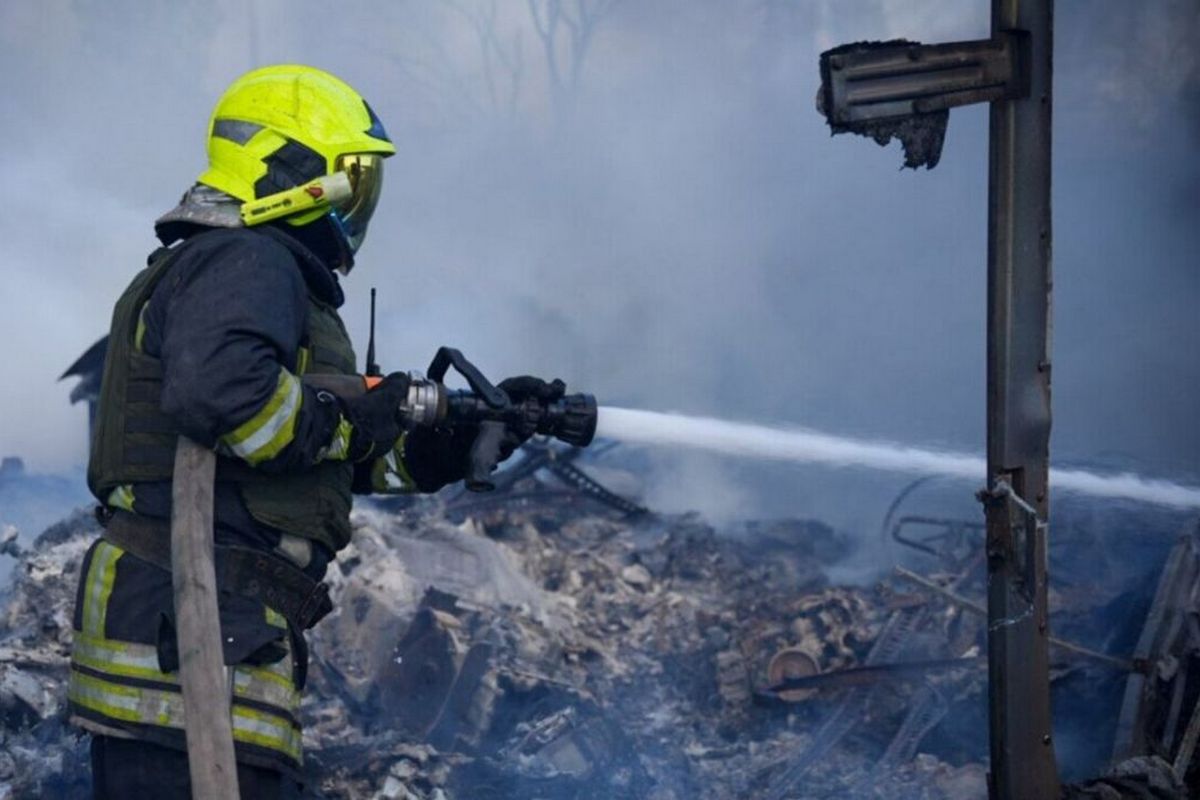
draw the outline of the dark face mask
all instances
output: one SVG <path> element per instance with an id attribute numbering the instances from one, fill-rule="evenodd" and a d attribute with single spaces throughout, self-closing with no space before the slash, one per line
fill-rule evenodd
<path id="1" fill-rule="evenodd" d="M 347 273 L 354 264 L 354 255 L 340 230 L 336 221 L 329 215 L 325 215 L 305 225 L 295 226 L 281 220 L 270 224 L 297 241 L 308 249 L 330 269 Z"/>

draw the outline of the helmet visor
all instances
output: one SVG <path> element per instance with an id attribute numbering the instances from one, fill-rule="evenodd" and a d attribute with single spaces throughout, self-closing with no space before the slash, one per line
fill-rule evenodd
<path id="1" fill-rule="evenodd" d="M 352 189 L 351 197 L 335 209 L 335 213 L 346 236 L 351 252 L 358 252 L 381 193 L 383 172 L 383 157 L 377 154 L 352 154 L 339 156 L 336 162 L 336 169 L 347 173 Z"/>

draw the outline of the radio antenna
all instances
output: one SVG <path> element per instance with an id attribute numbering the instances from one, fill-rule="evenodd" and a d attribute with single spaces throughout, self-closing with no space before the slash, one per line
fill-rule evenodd
<path id="1" fill-rule="evenodd" d="M 365 375 L 370 376 L 379 376 L 382 374 L 379 366 L 375 361 L 375 322 L 376 300 L 376 288 L 372 287 L 370 291 L 370 321 L 368 345 L 366 355 L 366 366 Z"/>

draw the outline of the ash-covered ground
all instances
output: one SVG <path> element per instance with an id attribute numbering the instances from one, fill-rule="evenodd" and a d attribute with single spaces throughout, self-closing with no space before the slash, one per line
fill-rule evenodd
<path id="1" fill-rule="evenodd" d="M 354 514 L 355 540 L 329 572 L 338 610 L 309 634 L 313 656 L 304 710 L 309 797 L 434 799 L 705 798 L 857 798 L 965 799 L 986 797 L 986 672 L 984 621 L 962 602 L 890 572 L 857 587 L 832 585 L 829 572 L 864 543 L 813 519 L 748 521 L 714 527 L 695 515 L 660 516 L 610 494 L 560 451 L 534 450 L 492 496 L 445 494 L 404 503 L 362 504 Z M 88 796 L 86 741 L 65 725 L 63 706 L 74 587 L 82 554 L 100 529 L 82 510 L 52 527 L 22 553 L 0 604 L 0 798 Z M 1052 586 L 1055 634 L 1124 660 L 1139 640 L 1174 538 L 1159 534 L 1175 517 L 1129 512 L 1077 515 L 1059 528 L 1073 555 Z M 1096 776 L 1109 768 L 1130 672 L 1113 661 L 1059 649 L 1052 652 L 1058 753 L 1068 777 Z M 897 513 L 883 532 L 920 545 L 899 548 L 908 568 L 959 598 L 983 602 L 984 568 L 978 520 L 940 520 Z M 1077 797 L 1186 797 L 1169 764 L 1196 702 L 1194 685 L 1165 706 L 1176 718 L 1157 759 L 1122 760 L 1121 775 L 1071 788 Z M 1161 541 L 1134 560 L 1111 549 L 1133 526 Z"/>

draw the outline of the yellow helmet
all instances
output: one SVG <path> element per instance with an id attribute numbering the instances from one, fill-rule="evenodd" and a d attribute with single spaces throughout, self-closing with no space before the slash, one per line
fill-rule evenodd
<path id="1" fill-rule="evenodd" d="M 361 242 L 382 185 L 382 159 L 396 152 L 380 121 L 360 94 L 340 79 L 320 69 L 301 65 L 276 65 L 253 70 L 236 79 L 219 100 L 210 119 L 207 144 L 209 167 L 197 180 L 247 203 L 294 187 L 323 175 L 346 170 L 352 187 L 352 198 L 332 210 L 310 210 L 287 219 L 300 226 L 330 213 L 353 252 Z"/>

